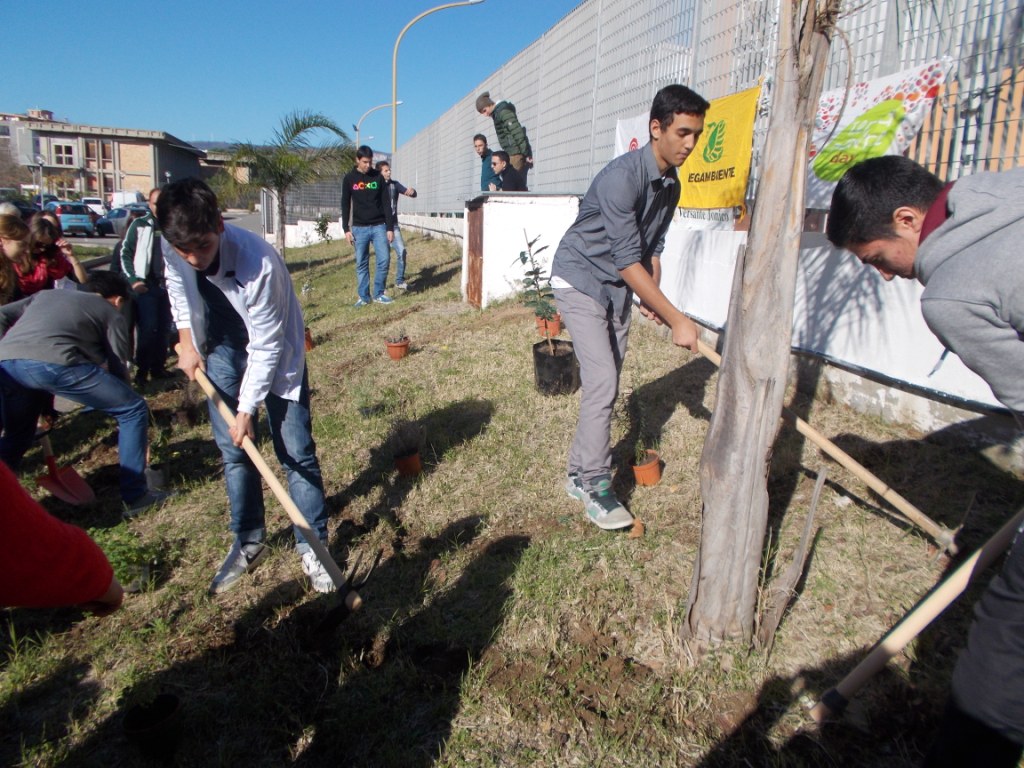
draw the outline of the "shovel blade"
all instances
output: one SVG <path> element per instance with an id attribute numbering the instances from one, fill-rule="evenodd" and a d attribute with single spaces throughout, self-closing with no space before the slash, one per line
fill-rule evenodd
<path id="1" fill-rule="evenodd" d="M 51 467 L 50 472 L 36 478 L 37 484 L 47 490 L 56 497 L 72 505 L 86 505 L 95 501 L 95 495 L 92 489 L 80 475 L 72 467 Z"/>

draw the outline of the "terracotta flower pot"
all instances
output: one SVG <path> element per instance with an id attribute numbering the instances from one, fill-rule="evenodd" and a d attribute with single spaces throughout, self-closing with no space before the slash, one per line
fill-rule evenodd
<path id="1" fill-rule="evenodd" d="M 399 360 L 407 355 L 410 343 L 408 339 L 396 342 L 386 341 L 387 350 L 388 354 L 392 360 Z"/>
<path id="2" fill-rule="evenodd" d="M 546 320 L 540 317 L 535 317 L 538 332 L 541 337 L 548 338 L 552 338 L 559 335 L 562 327 L 560 314 L 556 313 L 551 320 Z"/>
<path id="3" fill-rule="evenodd" d="M 419 452 L 415 451 L 411 453 L 399 456 L 395 456 L 395 465 L 399 475 L 403 477 L 415 477 L 422 473 L 422 466 Z"/>
<path id="4" fill-rule="evenodd" d="M 660 481 L 662 474 L 662 464 L 658 452 L 652 449 L 646 449 L 646 459 L 638 464 L 633 464 L 632 467 L 637 485 L 650 486 L 656 485 Z"/>

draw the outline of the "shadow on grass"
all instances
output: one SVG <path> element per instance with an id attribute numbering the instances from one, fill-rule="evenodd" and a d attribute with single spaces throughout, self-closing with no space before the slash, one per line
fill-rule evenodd
<path id="1" fill-rule="evenodd" d="M 659 443 L 666 424 L 679 406 L 683 406 L 694 418 L 710 420 L 711 413 L 703 404 L 708 382 L 718 369 L 704 357 L 697 357 L 660 377 L 635 388 L 629 399 L 629 429 L 612 449 L 613 462 L 619 468 L 615 480 L 616 491 L 620 498 L 627 499 L 634 489 L 635 484 L 630 466 L 639 440 L 649 447 L 655 447 Z"/>
<path id="2" fill-rule="evenodd" d="M 446 285 L 461 272 L 461 258 L 436 265 L 429 265 L 420 269 L 415 279 L 409 281 L 409 293 L 415 294 Z"/>
<path id="3" fill-rule="evenodd" d="M 89 663 L 69 659 L 60 664 L 56 669 L 44 677 L 10 694 L 5 704 L 0 707 L 0 764 L 7 766 L 30 764 L 22 756 L 44 752 L 47 744 L 56 742 L 70 733 L 76 720 L 86 717 L 101 693 L 99 683 L 89 679 Z M 65 632 L 71 625 L 68 621 L 82 615 L 67 609 L 56 611 L 16 611 L 8 615 L 3 627 L 5 639 L 9 640 L 16 624 L 24 639 L 32 636 L 38 627 L 45 626 L 49 633 Z M 0 647 L 5 659 L 9 659 L 14 651 L 9 642 L 4 642 Z M 53 704 L 59 700 L 63 705 L 55 711 Z"/>
<path id="4" fill-rule="evenodd" d="M 399 553 L 382 564 L 364 590 L 365 608 L 327 638 L 315 631 L 337 596 L 316 596 L 290 611 L 303 592 L 294 581 L 281 584 L 241 617 L 204 654 L 161 670 L 128 687 L 116 711 L 100 723 L 87 741 L 67 755 L 62 765 L 145 765 L 122 734 L 123 710 L 160 692 L 174 693 L 182 700 L 183 732 L 176 756 L 168 754 L 164 764 L 187 766 L 242 764 L 249 766 L 397 765 L 414 767 L 432 765 L 450 734 L 453 716 L 459 711 L 461 680 L 480 658 L 501 625 L 513 575 L 530 539 L 514 535 L 486 543 L 477 542 L 480 518 L 458 520 L 436 538 L 420 540 L 414 554 Z M 461 553 L 472 558 L 461 574 L 442 590 L 436 586 L 447 578 L 437 564 Z M 432 590 L 437 598 L 424 604 L 423 593 Z"/>
<path id="5" fill-rule="evenodd" d="M 372 529 L 382 521 L 392 526 L 396 532 L 395 549 L 401 549 L 405 530 L 396 512 L 417 479 L 397 477 L 394 468 L 394 457 L 404 452 L 410 431 L 416 433 L 422 441 L 420 451 L 424 475 L 433 472 L 449 451 L 465 444 L 481 434 L 487 427 L 494 413 L 494 405 L 487 400 L 467 399 L 433 411 L 420 419 L 396 422 L 389 433 L 379 445 L 370 449 L 369 465 L 341 492 L 327 499 L 328 510 L 342 510 L 355 499 L 368 494 L 379 486 L 384 490 L 379 501 L 363 515 L 363 522 L 354 533 L 364 532 Z M 372 416 L 389 410 L 388 404 L 367 404 L 364 415 Z"/>
<path id="6" fill-rule="evenodd" d="M 300 274 L 328 264 L 338 264 L 338 256 L 333 256 L 329 257 L 321 257 L 307 261 L 301 260 L 288 261 L 286 265 L 288 270 L 291 275 Z"/>
<path id="7" fill-rule="evenodd" d="M 807 712 L 798 725 L 783 717 L 808 701 L 816 700 L 815 695 L 832 687 L 863 658 L 864 653 L 855 653 L 831 661 L 819 667 L 804 669 L 790 677 L 773 677 L 764 683 L 757 695 L 739 694 L 717 713 L 716 724 L 726 733 L 698 764 L 702 768 L 731 768 L 739 765 L 819 768 L 827 766 L 900 767 L 918 766 L 934 738 L 945 701 L 945 691 L 921 689 L 889 667 L 875 676 L 850 704 L 846 714 L 816 729 Z"/>

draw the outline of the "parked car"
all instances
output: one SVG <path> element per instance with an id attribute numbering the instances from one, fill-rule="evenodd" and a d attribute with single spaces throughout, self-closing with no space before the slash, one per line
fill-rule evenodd
<path id="1" fill-rule="evenodd" d="M 131 220 L 136 217 L 131 214 L 145 215 L 149 208 L 144 204 L 134 203 L 127 206 L 115 208 L 97 220 L 96 227 L 98 235 L 110 235 L 118 237 L 123 237 Z"/>
<path id="2" fill-rule="evenodd" d="M 41 196 L 37 194 L 32 199 L 32 204 L 36 210 L 42 210 L 45 205 L 51 202 L 58 201 L 58 198 L 52 194 L 44 194 Z"/>
<path id="3" fill-rule="evenodd" d="M 107 210 L 103 203 L 102 199 L 98 197 L 82 197 L 80 201 L 83 204 L 87 206 L 95 213 L 97 217 L 103 217 L 107 212 Z"/>
<path id="4" fill-rule="evenodd" d="M 141 192 L 134 190 L 128 191 L 122 190 L 113 192 L 110 197 L 110 203 L 112 207 L 123 207 L 135 203 L 146 203 L 146 198 Z"/>
<path id="5" fill-rule="evenodd" d="M 54 201 L 46 204 L 44 209 L 55 212 L 60 219 L 61 227 L 65 235 L 69 235 L 77 233 L 89 236 L 94 236 L 96 231 L 89 208 L 81 203 L 66 201 Z"/>

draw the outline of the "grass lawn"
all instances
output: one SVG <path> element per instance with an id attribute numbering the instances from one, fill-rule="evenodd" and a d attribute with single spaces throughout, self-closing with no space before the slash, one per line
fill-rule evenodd
<path id="1" fill-rule="evenodd" d="M 331 512 L 330 548 L 339 562 L 382 551 L 382 562 L 363 592 L 365 607 L 326 633 L 320 625 L 335 602 L 307 589 L 285 516 L 267 492 L 271 556 L 235 589 L 216 600 L 205 592 L 231 541 L 221 467 L 201 398 L 181 381 L 150 386 L 154 453 L 168 465 L 176 498 L 128 523 L 120 521 L 113 422 L 93 413 L 66 415 L 51 435 L 60 462 L 76 467 L 100 496 L 96 508 L 71 508 L 32 485 L 43 464 L 38 452 L 29 453 L 22 477 L 55 515 L 92 530 L 126 581 L 140 576 L 141 589 L 111 618 L 85 617 L 76 609 L 3 611 L 0 635 L 0 764 L 16 766 L 147 766 L 121 729 L 126 708 L 168 691 L 181 698 L 183 731 L 173 764 L 183 766 L 560 766 L 916 766 L 934 735 L 973 600 L 959 601 L 861 692 L 840 722 L 812 731 L 805 708 L 849 670 L 872 644 L 938 580 L 950 562 L 852 476 L 787 427 L 781 430 L 769 479 L 773 513 L 765 572 L 782 572 L 800 535 L 818 470 L 827 466 L 830 475 L 814 520 L 820 528 L 806 574 L 770 654 L 732 644 L 696 659 L 678 635 L 701 528 L 698 464 L 715 397 L 717 370 L 707 359 L 673 348 L 660 329 L 635 323 L 615 420 L 616 489 L 647 530 L 641 537 L 599 531 L 562 489 L 566 452 L 575 425 L 577 396 L 544 397 L 534 389 L 530 346 L 539 339 L 530 312 L 513 302 L 477 311 L 460 301 L 460 248 L 413 235 L 408 240 L 414 289 L 388 305 L 357 309 L 351 247 L 336 242 L 289 250 L 288 259 L 316 346 L 308 355 L 316 438 Z M 935 520 L 953 528 L 972 507 L 963 541 L 976 546 L 1024 501 L 1021 481 L 995 469 L 954 436 L 921 434 L 865 418 L 823 396 L 791 403 L 807 420 Z M 633 487 L 628 465 L 641 427 L 647 444 L 657 445 L 666 473 L 657 487 Z M 422 435 L 424 473 L 413 480 L 393 471 L 394 446 L 410 426 Z M 388 358 L 383 341 L 403 329 L 412 340 L 411 353 L 398 363 Z"/>

